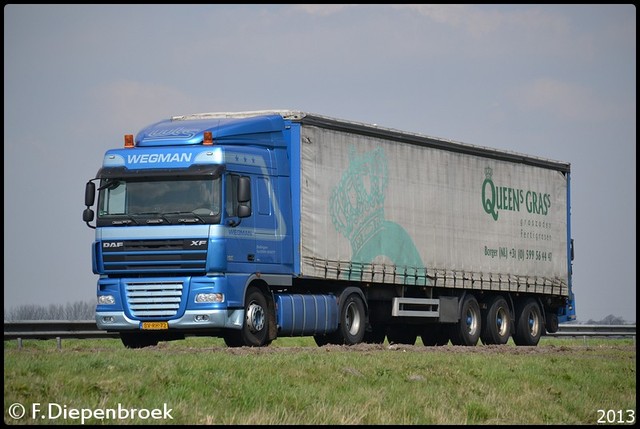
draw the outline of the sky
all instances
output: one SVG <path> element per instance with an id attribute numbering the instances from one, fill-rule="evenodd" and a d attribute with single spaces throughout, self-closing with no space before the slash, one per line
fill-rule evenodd
<path id="1" fill-rule="evenodd" d="M 4 6 L 4 308 L 95 300 L 96 277 L 91 269 L 91 247 L 95 232 L 82 221 L 85 182 L 95 177 L 106 149 L 122 147 L 124 134 L 135 134 L 148 124 L 176 115 L 203 112 L 292 109 L 571 163 L 571 226 L 574 242 L 573 283 L 578 321 L 600 320 L 610 315 L 636 322 L 636 11 L 632 4 L 606 5 L 563 5 L 541 4 L 501 5 L 318 5 L 314 4 L 166 5 L 8 5 Z"/>

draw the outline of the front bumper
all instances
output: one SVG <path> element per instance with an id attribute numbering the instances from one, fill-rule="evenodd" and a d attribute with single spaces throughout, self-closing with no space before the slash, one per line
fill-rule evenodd
<path id="1" fill-rule="evenodd" d="M 241 329 L 244 316 L 244 309 L 236 309 L 234 310 L 191 310 L 185 311 L 184 315 L 178 319 L 168 320 L 169 330 L 195 330 L 218 329 Z M 121 311 L 115 312 L 96 312 L 96 322 L 98 329 L 109 331 L 119 331 L 140 330 L 142 321 L 134 320 L 129 318 Z"/>

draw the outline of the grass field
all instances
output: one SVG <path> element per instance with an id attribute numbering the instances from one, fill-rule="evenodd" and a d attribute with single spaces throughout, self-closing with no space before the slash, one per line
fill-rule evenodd
<path id="1" fill-rule="evenodd" d="M 117 339 L 84 340 L 63 340 L 61 350 L 57 349 L 55 340 L 25 340 L 20 350 L 15 340 L 4 342 L 4 422 L 10 424 L 395 424 L 407 425 L 430 424 L 630 424 L 636 421 L 636 347 L 634 339 L 557 339 L 544 337 L 537 347 L 517 347 L 510 343 L 504 346 L 442 347 L 371 345 L 317 347 L 311 338 L 282 338 L 265 348 L 228 348 L 218 339 L 196 338 L 164 343 L 145 349 L 125 349 Z"/>

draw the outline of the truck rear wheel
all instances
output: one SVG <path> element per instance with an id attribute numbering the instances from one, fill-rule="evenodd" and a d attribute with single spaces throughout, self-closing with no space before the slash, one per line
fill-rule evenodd
<path id="1" fill-rule="evenodd" d="M 363 342 L 365 336 L 366 322 L 365 306 L 361 297 L 357 293 L 353 293 L 347 296 L 340 309 L 338 329 L 330 334 L 322 335 L 315 335 L 314 339 L 317 345 L 321 347 L 328 344 L 349 345 L 353 345 Z"/>
<path id="2" fill-rule="evenodd" d="M 339 344 L 350 345 L 361 343 L 364 337 L 366 325 L 366 320 L 365 307 L 361 298 L 358 294 L 352 293 L 346 298 L 341 307 L 338 329 L 336 333 L 336 338 Z"/>
<path id="3" fill-rule="evenodd" d="M 535 346 L 537 345 L 542 334 L 543 326 L 543 320 L 540 307 L 536 301 L 532 299 L 528 299 L 517 309 L 515 331 L 513 338 L 516 345 L 521 346 Z"/>
<path id="4" fill-rule="evenodd" d="M 223 336 L 225 343 L 228 347 L 240 347 L 244 346 L 255 347 L 261 347 L 269 344 L 268 335 L 269 320 L 267 300 L 264 294 L 258 289 L 254 287 L 250 287 L 247 292 L 247 296 L 245 302 L 245 315 L 243 325 L 240 330 L 228 330 Z"/>
<path id="5" fill-rule="evenodd" d="M 482 313 L 482 323 L 481 340 L 484 345 L 496 344 L 506 344 L 511 336 L 511 325 L 512 323 L 510 310 L 507 301 L 501 296 L 496 296 L 489 300 L 487 310 Z"/>
<path id="6" fill-rule="evenodd" d="M 480 336 L 481 328 L 481 314 L 479 305 L 477 300 L 472 294 L 467 294 L 463 299 L 460 312 L 460 319 L 456 324 L 452 325 L 451 332 L 451 341 L 453 345 L 474 346 L 477 344 Z"/>

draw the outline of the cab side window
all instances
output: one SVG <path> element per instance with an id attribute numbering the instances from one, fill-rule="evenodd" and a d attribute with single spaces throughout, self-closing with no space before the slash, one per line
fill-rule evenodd
<path id="1" fill-rule="evenodd" d="M 237 216 L 237 207 L 238 203 L 237 198 L 237 189 L 239 176 L 234 174 L 228 174 L 226 178 L 225 203 L 225 208 L 227 217 L 233 217 Z"/>

